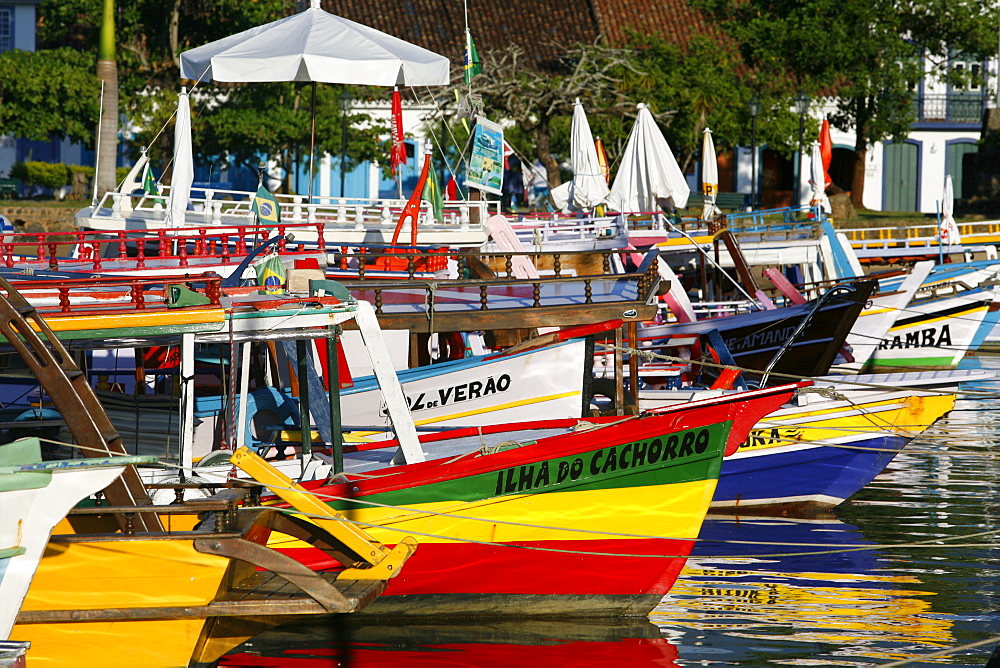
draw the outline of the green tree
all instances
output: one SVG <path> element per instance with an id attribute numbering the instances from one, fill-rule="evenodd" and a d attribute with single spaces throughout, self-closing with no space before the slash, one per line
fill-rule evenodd
<path id="1" fill-rule="evenodd" d="M 665 121 L 664 133 L 681 167 L 687 171 L 700 151 L 705 127 L 711 128 L 717 151 L 749 143 L 750 125 L 747 119 L 745 101 L 752 95 L 740 76 L 741 61 L 733 43 L 701 35 L 694 36 L 684 48 L 659 36 L 632 35 L 629 45 L 636 50 L 632 69 L 622 69 L 621 86 L 626 96 L 636 102 L 645 102 Z M 629 130 L 624 128 L 626 138 Z"/>
<path id="2" fill-rule="evenodd" d="M 98 115 L 100 87 L 94 76 L 95 60 L 91 54 L 77 52 L 69 48 L 33 52 L 13 50 L 0 53 L 0 133 L 36 140 L 47 140 L 54 136 L 92 145 L 95 120 Z"/>
<path id="3" fill-rule="evenodd" d="M 692 0 L 697 6 L 708 11 L 737 43 L 748 69 L 747 81 L 765 92 L 774 101 L 793 98 L 796 90 L 833 97 L 838 107 L 830 122 L 844 131 L 856 131 L 856 160 L 851 189 L 853 205 L 861 208 L 867 150 L 875 143 L 887 139 L 902 140 L 915 119 L 914 90 L 922 77 L 938 77 L 955 81 L 967 75 L 948 69 L 949 57 L 956 52 L 973 59 L 985 59 L 995 52 L 1000 11 L 995 4 L 949 2 L 945 0 L 924 0 L 918 3 L 901 3 L 890 0 Z"/>

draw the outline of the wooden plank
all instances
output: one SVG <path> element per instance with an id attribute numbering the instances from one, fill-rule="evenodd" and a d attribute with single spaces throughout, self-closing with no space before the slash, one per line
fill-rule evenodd
<path id="1" fill-rule="evenodd" d="M 201 606 L 185 606 L 55 610 L 21 611 L 17 619 L 17 624 L 26 624 L 68 621 L 116 621 L 189 618 L 223 616 L 329 614 L 323 606 L 299 591 L 297 595 L 276 598 L 266 594 L 248 595 L 236 600 L 220 600 Z M 384 581 L 336 580 L 333 573 L 323 576 L 339 589 L 352 605 L 352 611 L 360 610 L 382 593 L 387 585 Z"/>

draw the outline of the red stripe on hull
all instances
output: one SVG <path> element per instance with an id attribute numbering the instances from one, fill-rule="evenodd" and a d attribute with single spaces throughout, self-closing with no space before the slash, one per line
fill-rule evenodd
<path id="1" fill-rule="evenodd" d="M 543 541 L 508 544 L 529 547 L 544 547 L 548 550 L 518 549 L 503 545 L 486 545 L 467 543 L 421 543 L 400 574 L 392 579 L 384 596 L 442 594 L 621 595 L 665 595 L 673 585 L 695 541 L 670 539 L 604 539 L 589 541 Z M 314 569 L 334 567 L 334 563 L 316 548 L 291 548 L 279 550 Z M 631 556 L 621 555 L 678 555 L 679 558 Z M 594 552 L 610 556 L 579 553 Z"/>

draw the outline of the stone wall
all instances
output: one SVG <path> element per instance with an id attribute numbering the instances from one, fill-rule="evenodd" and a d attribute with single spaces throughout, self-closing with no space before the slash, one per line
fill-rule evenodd
<path id="1" fill-rule="evenodd" d="M 73 218 L 78 209 L 73 207 L 51 207 L 20 205 L 15 201 L 9 203 L 5 201 L 0 201 L 0 213 L 13 223 L 16 231 L 31 232 L 63 232 L 76 230 Z"/>

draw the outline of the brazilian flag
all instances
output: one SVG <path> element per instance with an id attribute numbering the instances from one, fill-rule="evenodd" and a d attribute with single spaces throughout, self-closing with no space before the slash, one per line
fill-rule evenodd
<path id="1" fill-rule="evenodd" d="M 464 83 L 469 86 L 473 77 L 483 71 L 478 51 L 473 41 L 470 31 L 466 30 L 466 45 L 464 67 Z"/>
<path id="2" fill-rule="evenodd" d="M 280 223 L 281 216 L 279 203 L 273 195 L 262 185 L 261 185 L 253 198 L 252 209 L 257 216 L 259 222 L 265 221 L 276 224 Z"/>
<path id="3" fill-rule="evenodd" d="M 280 258 L 277 254 L 273 254 L 254 267 L 257 274 L 257 282 L 264 290 L 264 292 L 271 294 L 279 294 L 283 292 L 283 286 L 285 282 L 286 274 L 283 264 Z"/>
<path id="4" fill-rule="evenodd" d="M 432 166 L 430 170 L 421 195 L 421 199 L 430 203 L 432 208 L 435 221 L 440 223 L 444 222 L 443 215 L 443 195 L 438 181 L 436 172 Z"/>

